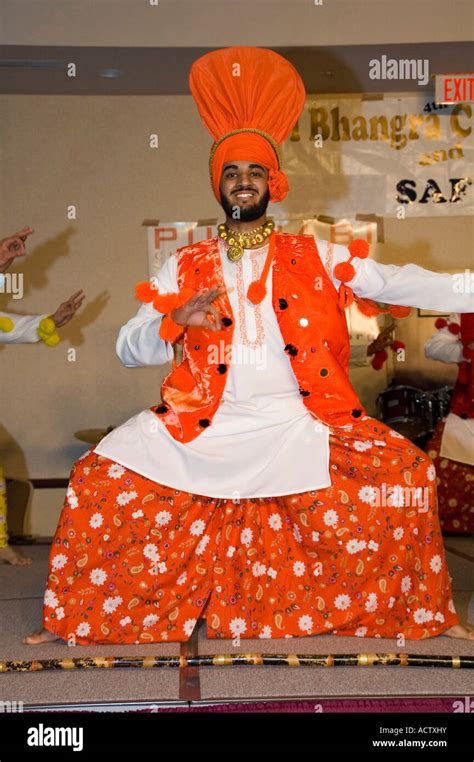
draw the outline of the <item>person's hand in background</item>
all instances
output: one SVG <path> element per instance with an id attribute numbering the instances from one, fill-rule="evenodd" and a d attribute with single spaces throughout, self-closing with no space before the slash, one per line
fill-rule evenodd
<path id="1" fill-rule="evenodd" d="M 24 256 L 26 252 L 26 247 L 25 245 L 27 238 L 35 231 L 29 226 L 6 238 L 0 240 L 0 274 L 6 271 L 16 257 Z"/>

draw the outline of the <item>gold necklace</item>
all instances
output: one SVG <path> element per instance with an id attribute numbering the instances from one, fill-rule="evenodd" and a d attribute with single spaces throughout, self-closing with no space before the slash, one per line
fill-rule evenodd
<path id="1" fill-rule="evenodd" d="M 270 236 L 274 228 L 275 224 L 272 220 L 267 220 L 264 224 L 252 230 L 241 233 L 233 230 L 228 227 L 227 223 L 218 224 L 218 236 L 229 244 L 227 255 L 230 261 L 235 262 L 241 259 L 244 252 L 244 248 L 250 248 L 257 243 L 261 243 Z"/>

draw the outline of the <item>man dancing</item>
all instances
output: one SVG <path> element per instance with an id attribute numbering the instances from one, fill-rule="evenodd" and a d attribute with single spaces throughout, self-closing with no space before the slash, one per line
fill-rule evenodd
<path id="1" fill-rule="evenodd" d="M 473 639 L 474 633 L 460 624 L 454 608 L 437 513 L 435 471 L 430 458 L 406 439 L 366 413 L 348 379 L 349 342 L 344 309 L 354 298 L 375 310 L 374 302 L 469 312 L 469 296 L 455 293 L 452 277 L 413 266 L 383 266 L 367 258 L 367 245 L 331 246 L 310 236 L 277 233 L 266 215 L 267 203 L 283 200 L 289 187 L 281 168 L 279 145 L 288 137 L 305 104 L 304 86 L 293 66 L 271 50 L 237 47 L 208 53 L 193 64 L 189 83 L 201 117 L 215 140 L 209 160 L 213 190 L 227 217 L 217 237 L 177 250 L 152 282 L 137 285 L 137 296 L 145 303 L 120 332 L 116 350 L 126 367 L 174 362 L 161 388 L 162 401 L 119 426 L 74 464 L 64 505 L 52 547 L 42 629 L 24 640 L 33 644 L 57 638 L 80 644 L 187 641 L 200 617 L 205 616 L 209 638 L 279 638 L 326 634 L 418 639 L 440 635 Z M 177 365 L 173 349 L 183 341 L 183 360 Z"/>

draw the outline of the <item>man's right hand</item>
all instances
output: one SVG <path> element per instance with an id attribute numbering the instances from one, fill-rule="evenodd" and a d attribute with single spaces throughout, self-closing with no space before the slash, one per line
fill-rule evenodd
<path id="1" fill-rule="evenodd" d="M 178 324 L 196 326 L 207 328 L 215 332 L 222 329 L 222 325 L 219 313 L 216 308 L 212 303 L 218 297 L 226 292 L 225 287 L 214 286 L 193 296 L 188 302 L 173 310 L 170 314 L 172 320 Z M 214 318 L 216 322 L 211 322 L 207 316 L 210 313 Z M 234 289 L 228 289 L 229 292 Z"/>

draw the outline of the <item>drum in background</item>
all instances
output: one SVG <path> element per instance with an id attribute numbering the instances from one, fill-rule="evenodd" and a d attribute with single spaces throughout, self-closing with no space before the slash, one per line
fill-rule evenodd
<path id="1" fill-rule="evenodd" d="M 439 421 L 449 414 L 453 391 L 453 387 L 445 386 L 429 391 L 419 389 L 415 387 L 399 385 L 390 387 L 378 395 L 377 400 L 378 418 L 409 439 L 414 440 L 431 435 Z"/>
<path id="2" fill-rule="evenodd" d="M 451 403 L 453 392 L 453 387 L 447 386 L 443 386 L 430 392 L 432 399 L 432 429 L 434 430 L 441 419 L 447 416 L 450 411 Z"/>
<path id="3" fill-rule="evenodd" d="M 390 387 L 379 394 L 376 402 L 379 419 L 404 436 L 411 440 L 417 439 L 426 435 L 432 431 L 433 411 L 433 403 L 430 393 L 414 387 L 401 385 Z"/>

